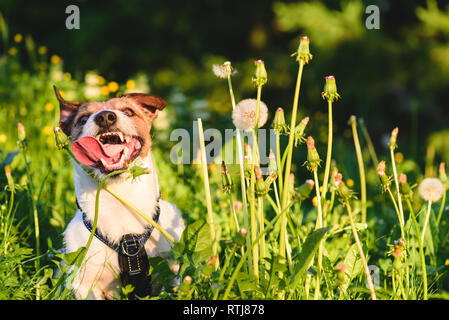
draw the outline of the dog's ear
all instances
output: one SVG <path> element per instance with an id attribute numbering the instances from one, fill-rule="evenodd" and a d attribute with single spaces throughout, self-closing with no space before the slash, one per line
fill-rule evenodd
<path id="1" fill-rule="evenodd" d="M 71 125 L 75 116 L 79 109 L 82 103 L 80 102 L 72 102 L 64 100 L 56 86 L 53 86 L 55 93 L 56 97 L 60 104 L 60 120 L 59 125 L 65 134 L 69 136 L 70 135 Z"/>
<path id="2" fill-rule="evenodd" d="M 154 120 L 158 114 L 158 110 L 162 110 L 165 108 L 166 104 L 165 100 L 157 96 L 152 95 L 148 94 L 138 93 L 130 93 L 122 96 L 133 100 L 139 105 L 150 121 Z"/>

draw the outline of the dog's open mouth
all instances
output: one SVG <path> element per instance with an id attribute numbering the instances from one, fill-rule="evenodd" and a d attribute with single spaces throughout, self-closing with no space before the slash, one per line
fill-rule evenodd
<path id="1" fill-rule="evenodd" d="M 108 132 L 100 134 L 95 137 L 91 136 L 86 136 L 72 143 L 72 151 L 78 161 L 85 165 L 96 167 L 105 172 L 110 172 L 123 169 L 127 166 L 127 164 L 137 158 L 140 153 L 142 147 L 141 138 L 122 134 L 124 133 L 115 131 L 116 132 Z"/>

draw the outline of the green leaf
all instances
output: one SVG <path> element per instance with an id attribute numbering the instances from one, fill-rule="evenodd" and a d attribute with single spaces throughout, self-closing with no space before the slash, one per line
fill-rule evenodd
<path id="1" fill-rule="evenodd" d="M 168 263 L 167 260 L 161 257 L 155 256 L 157 257 L 151 257 L 149 258 L 150 268 L 150 274 L 157 274 L 157 276 L 156 277 L 152 277 L 152 282 L 162 284 L 160 285 L 165 285 L 171 280 L 175 278 L 175 275 L 170 268 Z"/>
<path id="2" fill-rule="evenodd" d="M 346 266 L 345 279 L 344 283 L 342 287 L 343 290 L 346 290 L 352 280 L 363 270 L 363 266 L 362 261 L 359 255 L 357 244 L 354 243 L 350 248 L 343 262 Z"/>
<path id="3" fill-rule="evenodd" d="M 179 274 L 183 274 L 187 269 L 192 270 L 196 270 L 203 263 L 207 262 L 213 256 L 212 246 L 212 242 L 210 234 L 210 225 L 204 220 L 199 220 L 187 226 L 184 231 L 179 242 L 175 244 L 175 245 L 172 251 L 174 258 L 181 264 Z"/>
<path id="4" fill-rule="evenodd" d="M 83 246 L 84 247 L 80 247 L 77 251 L 63 254 L 56 254 L 56 256 L 62 259 L 68 263 L 66 264 L 73 265 L 82 261 L 78 261 L 85 251 L 87 249 Z"/>
<path id="5" fill-rule="evenodd" d="M 309 266 L 315 253 L 319 246 L 320 241 L 323 239 L 327 231 L 332 227 L 321 228 L 316 230 L 309 234 L 302 246 L 302 250 L 299 256 L 298 261 L 295 266 L 294 271 L 291 278 L 291 284 L 294 284 L 298 279 L 296 278 L 302 276 Z"/>

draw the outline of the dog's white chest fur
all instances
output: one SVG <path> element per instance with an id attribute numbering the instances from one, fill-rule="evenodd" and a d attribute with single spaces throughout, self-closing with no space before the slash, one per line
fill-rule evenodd
<path id="1" fill-rule="evenodd" d="M 98 239 L 94 238 L 88 251 L 82 267 L 79 271 L 73 284 L 77 298 L 89 298 L 98 299 L 111 298 L 114 292 L 120 288 L 116 277 L 119 273 L 118 254 Z M 119 243 L 123 235 L 131 233 L 136 234 L 141 234 L 145 232 L 145 226 L 149 223 L 125 206 L 117 199 L 103 189 L 100 194 L 97 228 L 100 233 L 115 243 Z M 151 156 L 151 151 L 144 161 L 144 166 L 150 169 L 151 173 L 138 177 L 136 181 L 122 177 L 118 177 L 109 181 L 108 186 L 117 193 L 151 218 L 155 212 L 157 199 L 159 195 L 159 190 L 156 173 Z M 95 201 L 98 184 L 82 170 L 79 166 L 75 164 L 75 188 L 77 201 L 89 220 L 93 222 L 95 213 Z M 81 211 L 77 211 L 64 233 L 65 252 L 74 252 L 87 243 L 90 233 L 84 224 Z M 163 228 L 178 241 L 184 229 L 184 224 L 181 214 L 175 205 L 160 199 L 159 203 L 160 209 L 159 225 Z M 170 244 L 158 230 L 154 229 L 149 240 L 145 244 L 146 253 L 150 256 L 161 256 L 167 259 L 167 254 L 170 249 Z M 173 271 L 176 272 L 177 266 L 173 264 Z"/>

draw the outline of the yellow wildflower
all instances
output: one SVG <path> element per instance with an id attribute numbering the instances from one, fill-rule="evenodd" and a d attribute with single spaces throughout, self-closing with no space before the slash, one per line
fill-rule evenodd
<path id="1" fill-rule="evenodd" d="M 51 135 L 53 134 L 53 130 L 52 127 L 48 126 L 46 126 L 42 129 L 42 133 L 47 136 Z"/>
<path id="2" fill-rule="evenodd" d="M 446 259 L 445 262 L 445 266 L 449 266 L 449 259 Z"/>
<path id="3" fill-rule="evenodd" d="M 19 33 L 14 36 L 14 40 L 16 43 L 20 43 L 21 42 L 23 38 L 22 34 Z"/>
<path id="4" fill-rule="evenodd" d="M 110 82 L 109 82 L 107 86 L 110 92 L 116 92 L 119 88 L 119 86 L 117 82 L 113 81 L 112 81 Z"/>
<path id="5" fill-rule="evenodd" d="M 104 77 L 100 76 L 97 76 L 97 82 L 99 85 L 103 85 L 105 82 L 105 81 Z"/>
<path id="6" fill-rule="evenodd" d="M 135 87 L 135 81 L 133 80 L 128 80 L 126 83 L 126 88 L 129 89 L 134 89 Z"/>
<path id="7" fill-rule="evenodd" d="M 316 195 L 312 200 L 313 206 L 318 207 L 318 201 Z"/>
<path id="8" fill-rule="evenodd" d="M 51 103 L 47 103 L 45 106 L 45 110 L 49 112 L 53 110 L 54 109 L 54 105 Z"/>
<path id="9" fill-rule="evenodd" d="M 47 47 L 45 46 L 40 46 L 38 49 L 38 53 L 42 55 L 46 54 L 47 52 Z"/>
<path id="10" fill-rule="evenodd" d="M 5 143 L 7 140 L 7 136 L 4 134 L 0 134 L 0 143 Z"/>
<path id="11" fill-rule="evenodd" d="M 102 86 L 101 89 L 101 94 L 104 95 L 109 95 L 110 91 L 109 93 L 109 89 L 108 86 Z"/>
<path id="12" fill-rule="evenodd" d="M 349 179 L 346 180 L 346 184 L 350 189 L 353 185 L 354 187 L 354 180 L 353 180 L 349 178 Z"/>
<path id="13" fill-rule="evenodd" d="M 16 55 L 17 53 L 17 49 L 15 47 L 11 47 L 8 51 L 8 54 L 12 56 Z"/>
<path id="14" fill-rule="evenodd" d="M 395 152 L 395 160 L 397 163 L 401 163 L 403 161 L 404 157 L 402 153 L 401 152 L 397 152 L 396 154 Z"/>
<path id="15" fill-rule="evenodd" d="M 54 64 L 58 64 L 62 62 L 62 59 L 57 55 L 52 55 L 50 59 L 51 63 Z"/>
<path id="16" fill-rule="evenodd" d="M 65 72 L 64 75 L 63 74 L 65 80 L 71 80 L 71 74 L 69 72 Z"/>

